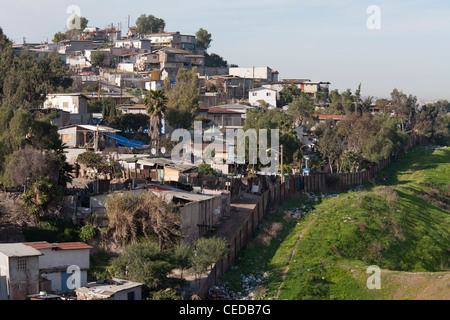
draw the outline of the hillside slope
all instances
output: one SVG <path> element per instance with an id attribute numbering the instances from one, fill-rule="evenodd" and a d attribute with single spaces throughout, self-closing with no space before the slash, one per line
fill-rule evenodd
<path id="1" fill-rule="evenodd" d="M 332 197 L 318 197 L 315 201 L 299 198 L 289 200 L 280 208 L 279 213 L 305 206 L 312 206 L 309 212 L 298 224 L 284 223 L 281 215 L 274 219 L 284 224 L 283 237 L 273 239 L 268 251 L 256 258 L 251 248 L 244 250 L 233 271 L 224 277 L 232 286 L 239 287 L 237 283 L 230 281 L 232 274 L 253 272 L 251 263 L 247 263 L 248 256 L 257 265 L 262 266 L 258 270 L 269 275 L 264 298 L 283 299 L 449 299 L 450 273 L 444 273 L 450 270 L 450 195 L 450 148 L 437 149 L 430 147 L 417 147 L 402 155 L 399 159 L 377 175 L 375 185 L 366 186 L 363 190 L 346 192 Z M 367 266 L 376 265 L 383 270 L 381 277 L 381 290 L 367 290 L 366 282 L 370 275 L 366 273 Z M 316 220 L 309 226 L 311 219 Z M 436 272 L 444 272 L 436 276 Z"/>

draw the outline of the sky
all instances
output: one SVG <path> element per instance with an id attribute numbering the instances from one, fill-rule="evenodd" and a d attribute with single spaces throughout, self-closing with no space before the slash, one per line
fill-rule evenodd
<path id="1" fill-rule="evenodd" d="M 120 22 L 126 33 L 129 14 L 131 26 L 141 14 L 152 14 L 166 21 L 166 31 L 179 31 L 185 34 L 193 34 L 202 27 L 212 34 L 212 42 L 208 52 L 220 54 L 229 63 L 245 66 L 267 66 L 278 71 L 280 79 L 306 78 L 315 81 L 327 81 L 331 83 L 330 88 L 343 91 L 349 88 L 354 92 L 361 82 L 362 96 L 389 97 L 394 88 L 416 96 L 422 100 L 450 99 L 450 1 L 446 0 L 288 0 L 169 0 L 165 1 L 143 0 L 124 1 L 112 0 L 0 0 L 0 26 L 8 37 L 16 43 L 22 43 L 25 36 L 27 42 L 50 42 L 56 32 L 67 30 L 67 20 L 75 12 L 67 9 L 74 5 L 79 8 L 81 15 L 89 19 L 89 26 L 105 27 L 113 23 L 116 27 Z M 371 5 L 379 6 L 379 16 L 368 10 Z M 368 23 L 379 22 L 379 29 L 368 28 Z"/>

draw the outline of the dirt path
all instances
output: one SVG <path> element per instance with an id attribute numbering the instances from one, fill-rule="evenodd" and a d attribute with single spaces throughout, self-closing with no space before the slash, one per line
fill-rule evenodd
<path id="1" fill-rule="evenodd" d="M 294 256 L 297 250 L 297 247 L 301 239 L 308 230 L 311 225 L 315 222 L 318 217 L 319 216 L 315 216 L 302 231 L 299 236 L 294 245 L 294 248 L 291 255 L 288 263 L 282 275 L 282 280 L 279 287 L 277 291 L 277 294 L 275 299 L 278 300 L 278 299 L 281 289 L 286 277 L 289 270 L 289 267 Z"/>

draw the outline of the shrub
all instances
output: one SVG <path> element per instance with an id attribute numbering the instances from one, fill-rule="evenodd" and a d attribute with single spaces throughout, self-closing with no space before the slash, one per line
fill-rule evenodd
<path id="1" fill-rule="evenodd" d="M 101 154 L 96 153 L 92 151 L 87 151 L 83 153 L 79 155 L 78 154 L 77 160 L 80 164 L 84 164 L 88 167 L 95 168 L 99 168 L 103 166 L 104 166 L 104 160 Z"/>
<path id="2" fill-rule="evenodd" d="M 152 293 L 148 300 L 182 300 L 182 297 L 179 295 L 177 293 L 174 289 L 168 288 L 168 289 L 157 291 Z"/>
<path id="3" fill-rule="evenodd" d="M 82 227 L 79 232 L 79 236 L 80 240 L 84 242 L 88 242 L 96 237 L 98 233 L 98 229 L 95 227 L 91 225 L 86 225 Z"/>
<path id="4" fill-rule="evenodd" d="M 208 164 L 203 163 L 198 166 L 198 171 L 203 173 L 207 175 L 211 175 L 216 176 L 218 172 L 211 168 L 212 167 Z"/>

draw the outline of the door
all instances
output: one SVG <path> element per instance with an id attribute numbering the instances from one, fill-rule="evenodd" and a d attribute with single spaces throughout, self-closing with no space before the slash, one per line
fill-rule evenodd
<path id="1" fill-rule="evenodd" d="M 70 278 L 71 274 L 72 273 L 61 272 L 61 292 L 65 292 L 69 289 L 67 285 L 67 280 Z"/>

